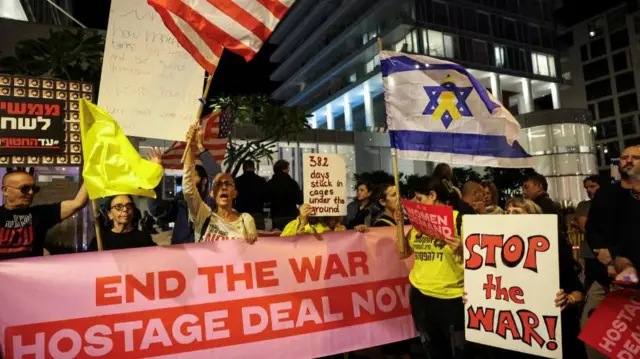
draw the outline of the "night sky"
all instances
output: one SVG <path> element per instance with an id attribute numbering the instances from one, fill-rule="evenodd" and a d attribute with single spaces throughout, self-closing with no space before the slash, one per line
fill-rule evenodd
<path id="1" fill-rule="evenodd" d="M 270 94 L 278 85 L 270 81 L 269 76 L 277 65 L 269 63 L 269 57 L 276 47 L 267 43 L 253 61 L 246 63 L 240 56 L 227 52 L 223 55 L 212 86 L 211 95 L 224 95 L 261 93 Z M 569 26 L 582 20 L 596 15 L 609 8 L 624 2 L 624 0 L 590 1 L 577 0 L 564 0 L 564 7 L 556 11 L 556 20 L 560 25 Z M 73 9 L 74 16 L 87 26 L 93 28 L 107 30 L 110 0 L 76 0 Z"/>

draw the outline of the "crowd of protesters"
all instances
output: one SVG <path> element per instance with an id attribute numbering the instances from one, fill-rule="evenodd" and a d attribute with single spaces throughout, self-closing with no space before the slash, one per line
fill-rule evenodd
<path id="1" fill-rule="evenodd" d="M 640 218 L 640 147 L 633 146 L 624 150 L 620 159 L 621 182 L 609 183 L 595 176 L 585 179 L 584 186 L 590 200 L 579 204 L 573 222 L 567 225 L 559 205 L 550 198 L 546 178 L 536 172 L 525 179 L 522 190 L 524 197 L 510 198 L 502 209 L 498 203 L 499 189 L 492 183 L 466 182 L 460 190 L 452 184 L 453 170 L 446 164 L 439 164 L 430 177 L 421 178 L 412 190 L 413 200 L 434 205 L 451 205 L 454 209 L 456 235 L 451 238 L 432 238 L 412 228 L 398 244 L 398 257 L 403 258 L 424 250 L 439 253 L 440 261 L 426 260 L 417 255 L 409 277 L 411 285 L 410 299 L 412 314 L 422 348 L 430 358 L 521 357 L 526 355 L 469 343 L 464 338 L 464 273 L 462 261 L 461 226 L 465 214 L 554 214 L 558 216 L 559 279 L 561 287 L 553 300 L 562 311 L 562 336 L 564 357 L 594 359 L 602 356 L 596 351 L 585 347 L 576 337 L 604 296 L 612 289 L 612 280 L 617 278 L 637 282 L 637 267 L 640 263 L 640 246 L 634 221 Z M 356 199 L 348 205 L 346 217 L 311 217 L 311 207 L 304 203 L 300 186 L 289 174 L 289 163 L 281 160 L 274 163 L 274 176 L 268 181 L 256 175 L 254 163 L 244 162 L 242 175 L 236 178 L 221 171 L 209 152 L 202 150 L 197 128 L 193 125 L 186 137 L 193 146 L 187 148 L 184 165 L 183 193 L 173 200 L 149 199 L 149 212 L 142 216 L 131 196 L 121 195 L 105 199 L 101 211 L 102 245 L 105 250 L 155 246 L 150 234 L 153 218 L 174 224 L 171 244 L 179 244 L 234 239 L 240 239 L 252 244 L 261 236 L 277 235 L 288 236 L 350 230 L 366 231 L 371 227 L 394 226 L 405 217 L 398 203 L 399 191 L 392 183 L 374 184 L 363 182 L 356 185 Z M 45 233 L 56 224 L 79 211 L 89 199 L 83 186 L 75 199 L 45 206 L 30 206 L 39 189 L 31 173 L 11 172 L 2 178 L 3 205 L 0 209 L 0 260 L 43 255 Z M 409 358 L 414 340 L 382 346 L 381 351 L 387 358 Z M 573 258 L 571 246 L 567 238 L 568 226 L 584 234 L 585 242 L 582 247 L 583 266 Z M 270 209 L 272 228 L 266 231 L 265 206 Z M 160 164 L 161 151 L 152 150 L 149 159 Z M 89 250 L 98 250 L 96 238 L 90 242 Z"/>

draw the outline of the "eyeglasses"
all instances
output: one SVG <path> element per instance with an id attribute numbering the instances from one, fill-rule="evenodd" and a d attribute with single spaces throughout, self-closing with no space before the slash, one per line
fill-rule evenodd
<path id="1" fill-rule="evenodd" d="M 130 211 L 134 209 L 135 207 L 133 203 L 127 203 L 125 204 L 117 204 L 111 207 L 111 209 L 114 209 L 120 212 L 126 211 Z"/>
<path id="2" fill-rule="evenodd" d="M 214 188 L 222 188 L 225 186 L 230 188 L 234 188 L 235 186 L 235 184 L 233 182 L 229 181 L 220 181 L 222 182 L 218 182 L 214 183 Z"/>
<path id="3" fill-rule="evenodd" d="M 22 194 L 27 194 L 32 191 L 33 191 L 33 194 L 37 194 L 40 190 L 40 187 L 37 185 L 23 185 L 19 187 L 8 186 L 4 186 L 6 187 L 15 189 L 19 190 Z"/>

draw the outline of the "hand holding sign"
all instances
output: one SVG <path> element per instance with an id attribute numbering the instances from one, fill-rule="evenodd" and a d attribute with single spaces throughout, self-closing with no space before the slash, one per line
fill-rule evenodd
<path id="1" fill-rule="evenodd" d="M 420 232 L 434 238 L 447 242 L 454 251 L 460 247 L 460 241 L 454 239 L 455 235 L 453 216 L 453 208 L 450 206 L 443 206 L 429 205 L 415 201 L 403 200 L 403 206 L 407 213 L 409 219 L 414 228 Z"/>
<path id="2" fill-rule="evenodd" d="M 304 183 L 304 203 L 310 205 L 312 209 L 311 216 L 342 216 L 346 215 L 346 164 L 342 155 L 332 154 L 305 154 L 303 165 Z"/>

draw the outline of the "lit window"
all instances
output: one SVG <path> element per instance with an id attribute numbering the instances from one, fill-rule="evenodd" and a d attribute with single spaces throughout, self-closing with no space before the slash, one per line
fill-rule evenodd
<path id="1" fill-rule="evenodd" d="M 453 36 L 449 35 L 444 35 L 444 37 L 445 57 L 450 58 L 455 58 L 455 54 Z"/>
<path id="2" fill-rule="evenodd" d="M 372 61 L 367 62 L 365 71 L 367 74 L 373 71 L 375 68 L 374 60 L 370 60 Z"/>
<path id="3" fill-rule="evenodd" d="M 445 57 L 445 52 L 443 36 L 441 32 L 430 30 L 428 30 L 429 54 L 429 55 L 439 57 Z"/>
<path id="4" fill-rule="evenodd" d="M 354 73 L 350 75 L 349 80 L 350 83 L 355 83 L 357 80 L 357 75 L 358 74 Z"/>
<path id="5" fill-rule="evenodd" d="M 532 65 L 534 74 L 545 76 L 555 77 L 556 75 L 555 56 L 545 54 L 532 52 L 531 58 L 532 60 Z"/>
<path id="6" fill-rule="evenodd" d="M 504 67 L 505 65 L 505 50 L 504 46 L 498 45 L 494 45 L 494 55 L 495 63 L 496 67 Z"/>

